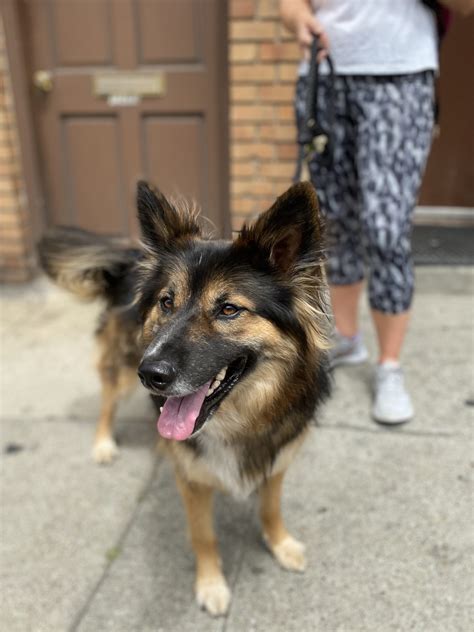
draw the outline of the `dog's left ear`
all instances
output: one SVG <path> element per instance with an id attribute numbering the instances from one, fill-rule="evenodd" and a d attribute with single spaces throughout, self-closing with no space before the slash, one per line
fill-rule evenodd
<path id="1" fill-rule="evenodd" d="M 166 198 L 162 192 L 153 188 L 146 181 L 139 181 L 137 185 L 137 209 L 144 242 L 152 249 L 183 237 L 195 235 L 200 233 L 199 226 L 191 214 L 174 207 Z"/>
<path id="2" fill-rule="evenodd" d="M 320 259 L 323 239 L 319 208 L 316 192 L 312 184 L 308 182 L 302 182 L 294 185 L 278 198 L 270 209 L 264 213 L 250 226 L 244 226 L 235 243 L 240 245 L 255 246 L 283 273 L 289 272 L 293 267 L 304 260 L 315 262 L 316 257 Z"/>

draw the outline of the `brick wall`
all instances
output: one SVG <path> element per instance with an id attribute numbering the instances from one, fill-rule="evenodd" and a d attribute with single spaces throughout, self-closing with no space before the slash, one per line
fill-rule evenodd
<path id="1" fill-rule="evenodd" d="M 25 281 L 32 275 L 28 261 L 28 246 L 27 235 L 28 223 L 23 210 L 26 204 L 22 204 L 25 195 L 21 170 L 19 148 L 11 86 L 9 82 L 7 55 L 2 21 L 0 17 L 0 281 Z"/>
<path id="2" fill-rule="evenodd" d="M 278 12 L 279 0 L 229 0 L 230 119 L 231 155 L 231 204 L 233 228 L 238 230 L 243 220 L 263 210 L 271 204 L 276 196 L 289 186 L 295 165 L 296 155 L 294 117 L 292 104 L 297 65 L 300 58 L 299 47 L 280 22 Z"/>

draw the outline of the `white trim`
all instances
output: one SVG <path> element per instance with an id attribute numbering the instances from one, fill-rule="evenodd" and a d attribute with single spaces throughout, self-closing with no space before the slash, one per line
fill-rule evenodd
<path id="1" fill-rule="evenodd" d="M 449 225 L 453 225 L 474 226 L 474 207 L 422 206 L 417 206 L 415 209 L 415 214 L 414 218 L 415 224 L 426 224 L 431 223 Z"/>

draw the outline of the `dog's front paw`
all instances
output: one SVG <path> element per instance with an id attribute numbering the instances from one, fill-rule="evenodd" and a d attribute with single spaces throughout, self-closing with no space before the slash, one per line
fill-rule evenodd
<path id="1" fill-rule="evenodd" d="M 292 537 L 293 536 L 287 535 L 279 544 L 272 547 L 273 554 L 282 567 L 288 570 L 302 572 L 304 571 L 306 567 L 305 548 L 303 544 Z"/>
<path id="2" fill-rule="evenodd" d="M 96 441 L 93 448 L 92 455 L 95 462 L 99 464 L 110 464 L 119 454 L 119 450 L 114 440 L 110 437 L 106 437 Z"/>
<path id="3" fill-rule="evenodd" d="M 211 616 L 220 616 L 226 614 L 231 600 L 231 593 L 223 576 L 210 579 L 201 579 L 196 582 L 196 599 L 199 606 L 206 609 Z"/>

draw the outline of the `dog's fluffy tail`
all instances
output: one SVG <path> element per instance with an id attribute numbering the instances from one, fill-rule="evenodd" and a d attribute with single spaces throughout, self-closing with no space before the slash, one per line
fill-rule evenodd
<path id="1" fill-rule="evenodd" d="M 116 287 L 131 268 L 139 255 L 139 251 L 128 246 L 119 239 L 95 234 L 84 230 L 71 227 L 58 227 L 47 232 L 38 245 L 39 258 L 42 267 L 49 277 L 61 287 L 73 293 L 84 300 L 91 300 L 101 297 L 108 298 L 113 296 Z"/>

